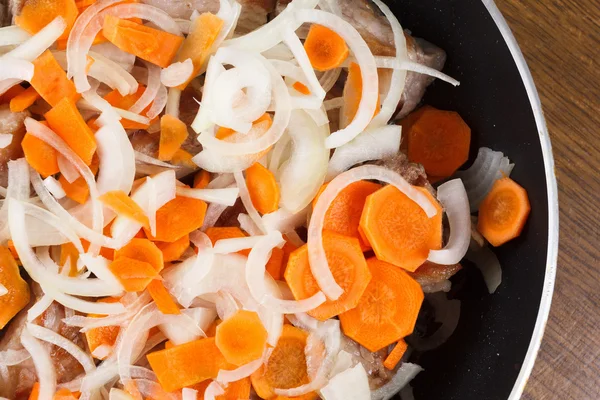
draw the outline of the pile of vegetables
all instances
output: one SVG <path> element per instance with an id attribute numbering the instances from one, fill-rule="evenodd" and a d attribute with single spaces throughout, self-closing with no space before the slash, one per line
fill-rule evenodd
<path id="1" fill-rule="evenodd" d="M 420 279 L 436 268 L 451 275 L 479 237 L 479 248 L 470 257 L 480 259 L 486 242 L 496 247 L 520 235 L 530 210 L 526 191 L 508 177 L 513 167 L 503 154 L 482 148 L 471 169 L 456 172 L 468 160 L 471 130 L 458 114 L 425 106 L 399 123 L 394 121 L 408 67 L 458 84 L 440 72 L 409 63 L 402 27 L 382 1 L 374 0 L 393 28 L 396 57 L 375 57 L 355 27 L 316 0 L 294 0 L 279 15 L 260 28 L 242 36 L 234 34 L 241 6 L 233 0 L 221 0 L 218 13 L 193 14 L 190 21 L 176 20 L 158 8 L 132 0 L 27 0 L 13 27 L 0 28 L 0 101 L 14 113 L 26 113 L 21 158 L 8 162 L 8 186 L 1 189 L 0 230 L 0 328 L 4 328 L 22 309 L 28 315 L 20 339 L 24 351 L 0 351 L 0 370 L 32 359 L 37 380 L 29 399 L 249 399 L 252 391 L 264 399 L 383 399 L 405 386 L 422 368 L 407 362 L 410 341 L 425 295 Z M 392 372 L 388 384 L 374 388 L 361 361 L 343 348 L 346 341 L 354 341 L 369 352 L 384 354 L 383 366 Z M 397 155 L 402 144 L 411 162 L 421 164 L 434 188 L 427 182 L 417 185 L 381 161 Z M 55 301 L 66 309 L 64 323 L 86 335 L 84 348 L 41 323 Z M 80 363 L 84 373 L 70 382 L 59 382 L 47 342 L 62 349 Z M 195 84 L 203 89 L 191 131 L 181 118 L 183 93 Z M 132 146 L 131 136 L 159 132 L 156 157 L 142 154 Z M 391 88 L 386 95 L 379 87 L 378 68 L 391 68 Z M 499 266 L 485 272 L 491 292 L 499 285 Z M 343 96 L 328 98 L 335 83 L 344 84 Z M 184 145 L 191 140 L 203 147 L 196 155 L 189 152 Z M 33 297 L 27 279 L 40 285 L 42 296 Z M 21 139 L 2 132 L 1 147 Z M 339 124 L 332 133 L 331 115 L 339 115 Z M 303 25 L 308 27 L 307 35 L 297 35 Z M 148 164 L 161 172 L 144 172 Z M 476 228 L 470 214 L 478 211 Z"/>

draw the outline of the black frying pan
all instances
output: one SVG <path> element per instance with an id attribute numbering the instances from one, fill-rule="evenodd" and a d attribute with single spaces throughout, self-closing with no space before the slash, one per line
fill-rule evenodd
<path id="1" fill-rule="evenodd" d="M 503 281 L 496 294 L 488 295 L 481 277 L 475 268 L 467 268 L 454 278 L 454 284 L 462 288 L 452 295 L 462 300 L 460 324 L 450 340 L 434 351 L 413 357 L 425 370 L 412 382 L 416 399 L 502 400 L 519 398 L 532 367 L 548 314 L 555 273 L 558 229 L 557 195 L 550 144 L 535 88 L 518 47 L 508 45 L 515 40 L 492 1 L 483 0 L 398 0 L 386 2 L 398 17 L 404 28 L 444 49 L 449 56 L 444 72 L 462 81 L 458 89 L 437 81 L 428 89 L 424 102 L 435 107 L 459 112 L 473 130 L 472 159 L 480 146 L 486 146 L 505 153 L 516 165 L 511 177 L 527 189 L 532 207 L 531 215 L 523 233 L 519 238 L 497 249 L 496 253 L 503 267 Z"/>

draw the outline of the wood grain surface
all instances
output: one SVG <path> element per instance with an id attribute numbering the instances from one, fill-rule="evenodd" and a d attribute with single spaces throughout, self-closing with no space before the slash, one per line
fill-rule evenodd
<path id="1" fill-rule="evenodd" d="M 536 364 L 522 399 L 561 399 L 600 400 L 600 71 L 600 0 L 496 0 L 513 31 L 529 65 L 541 98 L 553 146 L 559 189 L 560 215 L 560 241 L 557 278 L 550 317 Z"/>

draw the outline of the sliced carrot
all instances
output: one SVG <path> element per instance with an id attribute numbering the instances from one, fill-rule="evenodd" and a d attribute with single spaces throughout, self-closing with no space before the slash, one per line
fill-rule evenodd
<path id="1" fill-rule="evenodd" d="M 198 172 L 195 174 L 194 179 L 193 187 L 197 189 L 203 189 L 207 187 L 209 183 L 211 178 L 211 174 L 207 171 L 206 170 L 202 170 Z"/>
<path id="2" fill-rule="evenodd" d="M 41 97 L 37 92 L 33 86 L 31 86 L 10 100 L 10 112 L 21 112 L 28 108 L 37 100 Z"/>
<path id="3" fill-rule="evenodd" d="M 186 234 L 179 239 L 173 242 L 155 242 L 156 246 L 159 248 L 163 255 L 164 262 L 170 262 L 174 261 L 179 260 L 184 253 L 190 246 L 189 234 Z"/>
<path id="4" fill-rule="evenodd" d="M 389 370 L 393 370 L 400 361 L 404 355 L 408 347 L 407 343 L 402 339 L 396 343 L 393 349 L 389 354 L 384 361 L 384 367 Z"/>
<path id="5" fill-rule="evenodd" d="M 81 393 L 79 392 L 72 392 L 69 390 L 65 388 L 60 388 L 62 389 L 58 389 L 54 395 L 53 400 L 76 400 L 80 398 Z"/>
<path id="6" fill-rule="evenodd" d="M 44 115 L 51 129 L 55 131 L 84 162 L 86 165 L 90 165 L 97 147 L 95 138 L 93 133 L 82 117 L 73 101 L 67 98 L 63 98 L 49 111 Z"/>
<path id="7" fill-rule="evenodd" d="M 277 344 L 267 362 L 251 375 L 252 385 L 258 396 L 264 399 L 271 399 L 275 397 L 274 389 L 287 389 L 300 386 L 309 382 L 306 361 L 305 350 L 308 333 L 290 325 L 284 325 L 282 334 Z"/>
<path id="8" fill-rule="evenodd" d="M 50 51 L 48 50 L 33 61 L 34 69 L 34 74 L 30 82 L 32 86 L 42 98 L 52 106 L 56 106 L 60 101 L 66 98 L 70 100 L 74 103 L 82 96 L 77 92 L 74 83 L 68 79 L 66 73 L 60 66 Z"/>
<path id="9" fill-rule="evenodd" d="M 253 204 L 261 214 L 265 214 L 273 212 L 279 208 L 280 190 L 275 177 L 273 173 L 259 163 L 255 163 L 246 170 L 246 183 L 248 187 L 249 194 Z"/>
<path id="10" fill-rule="evenodd" d="M 58 180 L 64 190 L 67 197 L 75 201 L 80 204 L 85 204 L 89 196 L 89 188 L 87 184 L 83 178 L 77 178 L 74 182 L 70 183 L 61 175 Z"/>
<path id="11" fill-rule="evenodd" d="M 241 238 L 246 237 L 246 235 L 240 228 L 236 227 L 212 227 L 207 229 L 205 233 L 206 233 L 210 240 L 213 245 L 220 240 L 226 239 Z M 248 257 L 250 251 L 249 249 L 239 250 L 238 254 Z"/>
<path id="12" fill-rule="evenodd" d="M 224 394 L 215 397 L 216 400 L 249 400 L 250 396 L 251 381 L 249 377 L 230 383 L 225 389 Z"/>
<path id="13" fill-rule="evenodd" d="M 60 38 L 64 39 L 68 38 L 71 29 L 78 15 L 78 10 L 74 0 L 26 0 L 23 5 L 19 14 L 15 18 L 15 24 L 31 34 L 34 34 L 38 32 L 58 16 L 63 18 L 67 26 Z"/>
<path id="14" fill-rule="evenodd" d="M 295 90 L 304 95 L 310 95 L 311 93 L 310 89 L 307 86 L 300 82 L 295 82 L 292 86 Z"/>
<path id="15" fill-rule="evenodd" d="M 283 275 L 287 264 L 284 264 L 285 253 L 283 249 L 274 248 L 268 261 L 266 265 L 266 271 L 270 274 L 273 279 L 278 280 L 283 280 Z"/>
<path id="16" fill-rule="evenodd" d="M 438 250 L 442 247 L 442 209 L 436 199 L 424 188 L 416 187 L 427 196 L 437 209 L 437 214 L 429 219 L 421 207 L 392 185 L 388 185 L 367 197 L 360 222 L 361 231 L 365 236 L 379 259 L 413 272 L 426 261 L 430 249 Z"/>
<path id="17" fill-rule="evenodd" d="M 85 332 L 86 339 L 91 352 L 93 353 L 99 346 L 103 346 L 113 347 L 115 344 L 120 331 L 120 326 L 105 326 L 91 329 Z M 119 299 L 114 297 L 107 298 L 101 299 L 97 302 L 108 303 L 114 303 L 119 302 Z M 88 317 L 97 318 L 105 317 L 105 315 L 92 314 L 88 314 Z M 103 356 L 98 359 L 104 359 L 108 356 Z"/>
<path id="18" fill-rule="evenodd" d="M 35 382 L 32 388 L 32 390 L 28 399 L 31 400 L 38 400 L 39 397 L 40 385 L 38 382 Z"/>
<path id="19" fill-rule="evenodd" d="M 142 96 L 146 88 L 145 86 L 140 84 L 136 93 L 123 96 L 116 90 L 114 90 L 105 95 L 104 98 L 108 103 L 115 107 L 127 110 Z M 156 117 L 150 121 L 150 124 L 144 124 L 123 118 L 121 121 L 122 126 L 126 129 L 147 129 L 152 124 L 158 121 L 158 117 Z M 145 115 L 152 105 L 148 105 L 140 114 Z"/>
<path id="20" fill-rule="evenodd" d="M 378 351 L 412 333 L 424 296 L 420 285 L 403 270 L 393 265 L 371 257 L 367 262 L 372 278 L 358 304 L 354 309 L 347 311 L 339 316 L 343 331 L 349 337 L 373 352 Z"/>
<path id="21" fill-rule="evenodd" d="M 67 263 L 69 259 L 69 266 L 68 264 L 69 272 L 69 276 L 77 276 L 77 262 L 79 258 L 79 252 L 73 243 L 68 242 L 61 245 L 60 260 L 59 264 L 64 268 Z"/>
<path id="22" fill-rule="evenodd" d="M 216 329 L 222 322 L 223 321 L 217 318 L 207 329 L 205 333 L 206 333 L 207 337 L 215 337 L 216 335 Z"/>
<path id="23" fill-rule="evenodd" d="M 148 354 L 147 358 L 163 389 L 169 392 L 202 382 L 208 379 L 215 379 L 220 369 L 232 369 L 232 367 L 221 353 L 215 343 L 215 338 L 204 338 L 167 349 Z"/>
<path id="24" fill-rule="evenodd" d="M 19 271 L 19 267 L 15 259 L 8 248 L 0 246 L 0 282 L 8 291 L 8 293 L 0 297 L 0 329 L 4 328 L 12 318 L 28 304 L 30 299 L 30 290 L 28 285 L 22 278 Z"/>
<path id="25" fill-rule="evenodd" d="M 59 168 L 57 160 L 58 156 L 58 152 L 50 145 L 38 138 L 28 133 L 26 133 L 21 143 L 22 148 L 26 159 L 30 166 L 40 173 L 44 178 L 48 176 L 53 175 L 59 172 Z"/>
<path id="26" fill-rule="evenodd" d="M 164 267 L 163 255 L 159 248 L 154 243 L 147 239 L 139 238 L 134 238 L 125 246 L 115 251 L 115 260 L 122 257 L 129 258 L 148 263 L 153 267 L 156 272 L 160 272 Z"/>
<path id="27" fill-rule="evenodd" d="M 344 293 L 336 300 L 328 300 L 317 308 L 307 312 L 313 317 L 323 321 L 338 315 L 355 307 L 358 303 L 369 282 L 371 277 L 358 239 L 347 237 L 333 232 L 323 231 L 323 244 L 329 265 L 336 282 L 344 289 Z M 319 287 L 311 272 L 308 256 L 308 247 L 305 245 L 291 253 L 285 273 L 285 278 L 294 296 L 298 300 L 307 298 L 319 292 Z"/>
<path id="28" fill-rule="evenodd" d="M 171 164 L 196 169 L 197 165 L 192 161 L 193 155 L 181 148 L 176 150 L 171 159 Z"/>
<path id="29" fill-rule="evenodd" d="M 239 366 L 243 365 L 260 358 L 265 348 L 267 339 L 267 332 L 262 323 L 257 313 L 250 311 L 240 310 L 217 326 L 216 330 L 215 343 L 227 361 L 232 364 Z"/>
<path id="30" fill-rule="evenodd" d="M 173 242 L 201 227 L 203 223 L 207 208 L 207 204 L 203 201 L 186 197 L 178 196 L 160 208 L 156 213 L 156 237 L 152 236 L 150 230 L 144 228 L 147 237 L 153 240 L 168 242 Z"/>
<path id="31" fill-rule="evenodd" d="M 22 93 L 26 90 L 22 85 L 17 84 L 8 89 L 4 94 L 0 95 L 0 104 L 9 103 L 15 97 Z"/>
<path id="32" fill-rule="evenodd" d="M 319 71 L 326 71 L 340 66 L 347 58 L 349 54 L 349 50 L 343 38 L 334 31 L 321 25 L 316 24 L 312 24 L 308 34 L 304 43 L 304 47 L 311 63 L 314 68 Z"/>
<path id="33" fill-rule="evenodd" d="M 331 204 L 326 214 L 324 222 L 324 229 L 347 236 L 359 239 L 363 252 L 371 249 L 370 244 L 362 238 L 359 232 L 359 225 L 365 202 L 367 197 L 381 188 L 379 184 L 367 181 L 358 181 L 346 187 L 334 200 Z M 313 206 L 315 205 L 318 198 L 326 186 L 325 184 L 314 199 Z"/>
<path id="34" fill-rule="evenodd" d="M 281 396 L 274 397 L 273 400 L 315 400 L 319 399 L 317 392 L 311 392 L 300 396 L 291 397 Z"/>
<path id="35" fill-rule="evenodd" d="M 205 62 L 209 54 L 214 42 L 221 30 L 224 22 L 218 17 L 210 13 L 202 13 L 193 23 L 189 34 L 183 43 L 177 57 L 176 61 L 184 61 L 189 58 L 193 61 L 194 70 L 188 81 L 178 87 L 181 90 L 185 89 L 191 80 L 197 76 Z"/>
<path id="36" fill-rule="evenodd" d="M 114 211 L 117 215 L 125 217 L 148 227 L 149 225 L 149 221 L 143 209 L 123 191 L 119 190 L 117 191 L 110 191 L 98 197 L 98 199 L 110 209 Z"/>
<path id="37" fill-rule="evenodd" d="M 167 114 L 161 117 L 160 124 L 161 131 L 160 136 L 158 158 L 163 161 L 167 161 L 171 160 L 176 151 L 179 149 L 188 136 L 187 128 L 185 124 L 177 118 Z"/>
<path id="38" fill-rule="evenodd" d="M 491 244 L 496 247 L 501 245 L 519 236 L 527 220 L 531 209 L 530 204 L 526 190 L 507 176 L 496 181 L 491 190 L 481 204 L 479 208 L 478 230 L 486 239 Z"/>
<path id="39" fill-rule="evenodd" d="M 283 268 L 285 269 L 288 263 L 289 258 L 292 252 L 299 248 L 289 240 L 286 235 L 283 235 L 286 241 L 283 247 L 282 246 L 283 254 L 283 258 L 282 262 L 283 264 Z"/>
<path id="40" fill-rule="evenodd" d="M 173 34 L 119 18 L 106 14 L 102 32 L 105 38 L 122 50 L 164 68 L 169 66 L 177 53 L 183 41 L 183 37 L 178 36 Z"/>
<path id="41" fill-rule="evenodd" d="M 137 292 L 145 290 L 152 280 L 158 276 L 158 272 L 153 267 L 150 263 L 127 257 L 115 257 L 115 260 L 111 262 L 109 268 L 111 271 L 117 278 L 127 292 Z"/>
<path id="42" fill-rule="evenodd" d="M 19 258 L 18 254 L 14 245 L 14 243 L 12 240 L 8 240 L 7 242 L 7 246 L 8 248 L 15 260 L 18 260 Z"/>
<path id="43" fill-rule="evenodd" d="M 181 312 L 179 308 L 169 293 L 166 289 L 161 281 L 157 280 L 153 280 L 147 287 L 149 293 L 153 299 L 157 306 L 160 311 L 164 314 L 180 314 Z"/>
<path id="44" fill-rule="evenodd" d="M 358 64 L 351 62 L 348 71 L 348 76 L 344 87 L 343 96 L 344 107 L 343 108 L 343 118 L 346 123 L 350 123 L 354 118 L 357 112 L 362 96 L 362 77 L 360 68 Z M 379 95 L 378 96 L 376 108 L 373 116 L 377 115 L 381 107 Z"/>
<path id="45" fill-rule="evenodd" d="M 409 161 L 422 164 L 427 174 L 436 177 L 449 177 L 462 165 L 467 161 L 469 153 L 471 134 L 471 130 L 458 113 L 454 112 L 439 110 L 429 106 L 421 112 L 411 124 L 407 134 Z"/>

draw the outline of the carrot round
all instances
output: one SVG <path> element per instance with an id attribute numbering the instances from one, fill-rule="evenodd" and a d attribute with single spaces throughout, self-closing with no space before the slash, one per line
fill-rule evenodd
<path id="1" fill-rule="evenodd" d="M 103 345 L 113 347 L 119 334 L 120 328 L 119 326 L 105 326 L 101 327 L 93 328 L 85 332 L 86 339 L 91 352 L 93 353 L 98 347 Z M 108 298 L 100 299 L 96 302 L 109 303 L 114 303 L 119 302 L 119 299 L 114 297 L 110 297 Z M 105 317 L 105 315 L 92 314 L 88 314 L 88 317 L 97 318 Z M 107 357 L 94 357 L 102 360 Z"/>
<path id="2" fill-rule="evenodd" d="M 23 4 L 21 11 L 15 18 L 15 24 L 31 34 L 34 34 L 38 32 L 58 16 L 62 17 L 68 26 L 60 37 L 62 39 L 68 38 L 71 29 L 78 15 L 78 10 L 74 0 L 26 0 Z"/>
<path id="3" fill-rule="evenodd" d="M 57 160 L 58 152 L 50 145 L 38 138 L 28 133 L 26 133 L 21 143 L 24 154 L 28 164 L 44 177 L 53 175 L 59 172 L 59 168 Z"/>
<path id="4" fill-rule="evenodd" d="M 249 377 L 233 382 L 229 383 L 225 390 L 224 394 L 216 396 L 216 400 L 249 400 L 250 396 L 251 381 Z"/>
<path id="5" fill-rule="evenodd" d="M 207 171 L 206 170 L 202 170 L 198 172 L 197 172 L 195 176 L 194 177 L 193 187 L 197 189 L 203 189 L 207 187 L 209 183 L 211 178 L 211 174 Z"/>
<path id="6" fill-rule="evenodd" d="M 309 382 L 306 362 L 305 349 L 308 333 L 290 325 L 284 325 L 282 334 L 277 344 L 266 363 L 251 375 L 252 385 L 258 396 L 264 399 L 271 399 L 275 397 L 274 388 L 287 389 L 297 387 Z"/>
<path id="7" fill-rule="evenodd" d="M 381 260 L 388 262 L 412 272 L 425 262 L 430 249 L 439 250 L 442 245 L 442 209 L 440 205 L 426 189 L 416 187 L 423 192 L 437 208 L 437 213 L 433 218 L 428 218 L 424 211 L 413 201 L 393 185 L 388 185 L 367 197 L 360 222 L 360 229 L 372 247 L 377 257 Z"/>
<path id="8" fill-rule="evenodd" d="M 217 326 L 216 330 L 215 343 L 227 361 L 232 364 L 239 366 L 243 365 L 260 358 L 264 351 L 267 338 L 267 332 L 257 314 L 251 311 L 240 310 Z"/>
<path id="9" fill-rule="evenodd" d="M 272 172 L 259 163 L 255 163 L 246 170 L 246 181 L 251 199 L 253 204 L 259 213 L 264 214 L 270 213 L 275 211 L 279 208 L 280 193 L 280 189 Z"/>
<path id="10" fill-rule="evenodd" d="M 340 66 L 347 58 L 349 54 L 349 50 L 347 45 L 342 37 L 332 30 L 321 25 L 312 24 L 306 39 L 304 43 L 304 47 L 313 68 L 319 71 L 326 71 Z"/>
<path id="11" fill-rule="evenodd" d="M 510 178 L 506 177 L 500 179 L 495 182 L 491 190 L 479 207 L 478 230 L 494 247 L 499 246 L 519 236 L 525 224 L 531 209 L 530 204 L 526 190 Z"/>
<path id="12" fill-rule="evenodd" d="M 164 267 L 163 253 L 160 250 L 154 243 L 147 239 L 139 238 L 134 238 L 126 245 L 120 249 L 115 251 L 115 255 L 114 256 L 115 260 L 124 257 L 147 263 L 151 265 L 158 274 Z"/>
<path id="13" fill-rule="evenodd" d="M 367 181 L 358 181 L 346 187 L 334 200 L 331 204 L 326 214 L 324 222 L 324 229 L 341 234 L 346 236 L 358 238 L 360 242 L 363 252 L 371 249 L 369 242 L 363 239 L 359 232 L 359 225 L 365 202 L 367 197 L 381 188 L 381 185 Z M 316 202 L 321 192 L 325 189 L 326 185 L 324 185 L 313 201 L 313 207 Z"/>
<path id="14" fill-rule="evenodd" d="M 139 223 L 145 226 L 149 226 L 148 218 L 142 208 L 123 191 L 110 191 L 97 198 L 118 215 L 123 216 Z"/>
<path id="15" fill-rule="evenodd" d="M 149 229 L 144 228 L 147 237 L 153 240 L 165 242 L 173 242 L 201 227 L 203 223 L 207 208 L 207 204 L 203 201 L 186 197 L 178 196 L 160 208 L 156 213 L 156 236 L 153 237 Z"/>
<path id="16" fill-rule="evenodd" d="M 339 316 L 343 331 L 349 337 L 373 352 L 377 351 L 391 344 L 412 333 L 424 296 L 420 285 L 403 270 L 395 266 L 371 257 L 367 262 L 372 278 L 358 304 L 355 308 L 344 313 Z"/>
<path id="17" fill-rule="evenodd" d="M 12 318 L 28 304 L 30 299 L 30 290 L 28 285 L 22 278 L 19 271 L 19 267 L 8 248 L 0 246 L 0 282 L 9 292 L 0 297 L 0 329 L 4 328 Z"/>
<path id="18" fill-rule="evenodd" d="M 157 280 L 153 280 L 147 287 L 149 293 L 156 304 L 159 310 L 164 314 L 179 314 L 181 313 L 179 308 L 161 281 Z"/>
<path id="19" fill-rule="evenodd" d="M 187 138 L 188 136 L 187 128 L 185 124 L 177 118 L 167 114 L 161 117 L 160 124 L 161 132 L 160 134 L 158 158 L 163 161 L 167 161 L 171 160 L 173 156 Z"/>
<path id="20" fill-rule="evenodd" d="M 150 263 L 127 257 L 115 258 L 109 266 L 110 271 L 114 274 L 127 292 L 137 292 L 145 290 L 152 280 L 158 277 L 158 273 Z"/>
<path id="21" fill-rule="evenodd" d="M 170 262 L 174 261 L 179 260 L 184 253 L 190 246 L 189 234 L 183 236 L 179 239 L 173 242 L 155 242 L 156 245 L 162 253 L 164 262 Z"/>
<path id="22" fill-rule="evenodd" d="M 370 280 L 371 276 L 362 251 L 358 239 L 344 236 L 328 231 L 323 231 L 323 245 L 330 268 L 335 279 L 345 292 L 336 300 L 329 300 L 307 313 L 313 317 L 323 321 L 340 314 L 355 307 L 358 303 Z M 284 276 L 294 296 L 298 300 L 305 299 L 319 292 L 319 287 L 311 272 L 308 255 L 308 248 L 305 244 L 290 255 Z"/>
<path id="23" fill-rule="evenodd" d="M 427 174 L 436 177 L 449 177 L 462 165 L 467 161 L 469 152 L 471 136 L 471 130 L 458 113 L 454 112 L 439 110 L 432 107 L 428 107 L 421 110 L 414 121 L 412 121 L 407 133 L 409 161 L 422 164 Z"/>
<path id="24" fill-rule="evenodd" d="M 400 361 L 404 355 L 408 347 L 407 343 L 402 339 L 397 342 L 397 343 L 389 354 L 384 361 L 383 366 L 389 370 L 393 370 Z"/>

